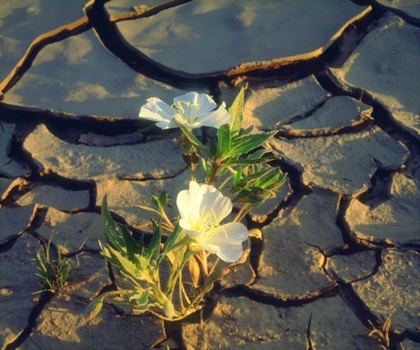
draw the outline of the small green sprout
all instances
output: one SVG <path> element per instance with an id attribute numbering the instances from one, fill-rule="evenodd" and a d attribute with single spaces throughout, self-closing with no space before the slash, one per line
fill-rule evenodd
<path id="1" fill-rule="evenodd" d="M 64 259 L 58 247 L 56 249 L 57 255 L 57 259 L 52 259 L 50 252 L 52 237 L 52 235 L 48 241 L 45 253 L 37 252 L 37 256 L 33 259 L 33 263 L 37 270 L 38 271 L 35 275 L 41 279 L 41 289 L 32 294 L 38 294 L 44 292 L 48 292 L 55 293 L 59 289 L 65 285 L 71 266 L 69 261 Z"/>

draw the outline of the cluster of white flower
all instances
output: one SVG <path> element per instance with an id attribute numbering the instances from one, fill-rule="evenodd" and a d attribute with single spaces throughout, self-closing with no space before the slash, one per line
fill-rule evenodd
<path id="1" fill-rule="evenodd" d="M 199 94 L 196 92 L 189 92 L 188 94 L 175 97 L 171 106 L 164 102 L 160 99 L 155 97 L 149 98 L 144 106 L 140 108 L 139 118 L 155 121 L 157 126 L 163 129 L 178 128 L 178 123 L 188 128 L 193 129 L 205 126 L 218 128 L 223 125 L 231 123 L 232 118 L 225 108 L 225 103 L 223 102 L 220 107 L 216 110 L 217 105 L 211 97 L 206 94 Z"/>
<path id="2" fill-rule="evenodd" d="M 230 199 L 224 195 L 214 187 L 205 184 L 201 185 L 192 180 L 189 185 L 189 190 L 184 190 L 179 193 L 177 199 L 177 206 L 181 216 L 180 225 L 190 237 L 191 237 L 204 249 L 216 255 L 224 261 L 229 262 L 236 262 L 241 256 L 243 251 L 242 242 L 248 238 L 248 229 L 241 223 L 233 222 L 222 225 L 219 223 L 228 216 L 232 210 L 232 203 Z"/>
<path id="3" fill-rule="evenodd" d="M 108 209 L 105 195 L 102 205 L 102 214 L 106 239 L 105 246 L 99 242 L 101 255 L 121 273 L 131 287 L 127 289 L 106 292 L 95 298 L 87 309 L 89 317 L 96 315 L 102 307 L 105 298 L 112 298 L 131 306 L 131 313 L 138 314 L 149 312 L 166 320 L 179 320 L 201 308 L 204 295 L 212 288 L 215 281 L 230 270 L 226 267 L 215 268 L 220 260 L 229 263 L 237 262 L 243 254 L 243 243 L 248 237 L 247 227 L 240 222 L 245 215 L 268 199 L 276 196 L 275 192 L 284 182 L 285 174 L 267 165 L 274 157 L 260 147 L 276 133 L 264 133 L 252 134 L 252 129 L 241 130 L 244 93 L 242 88 L 228 112 L 223 102 L 219 107 L 209 95 L 192 92 L 176 97 L 170 105 L 155 97 L 148 99 L 146 104 L 141 107 L 139 117 L 156 122 L 156 126 L 163 129 L 180 128 L 181 135 L 177 144 L 184 147 L 183 158 L 189 169 L 191 178 L 188 189 L 180 191 L 176 199 L 179 217 L 171 220 L 165 212 L 168 196 L 164 190 L 159 196 L 152 195 L 153 207 L 138 206 L 159 215 L 158 220 L 152 219 L 153 236 L 147 247 L 143 247 L 143 240 L 136 241 L 125 226 L 115 223 Z M 217 141 L 211 140 L 205 145 L 191 131 L 202 126 L 217 128 Z M 161 281 L 162 275 L 160 269 L 163 262 L 168 263 L 169 269 L 165 281 Z M 232 220 L 227 220 L 232 211 L 233 203 L 240 205 L 238 212 Z M 187 265 L 190 273 L 190 283 L 183 282 L 183 270 Z M 197 183 L 195 171 L 201 163 L 203 179 Z M 165 243 L 160 242 L 164 231 L 168 233 Z M 173 302 L 174 294 L 179 298 L 179 302 Z M 222 188 L 232 199 L 220 192 Z"/>
<path id="4" fill-rule="evenodd" d="M 232 212 L 232 201 L 214 187 L 205 184 L 201 185 L 191 180 L 188 190 L 181 191 L 177 198 L 177 205 L 181 216 L 180 225 L 185 231 L 190 236 L 203 248 L 227 262 L 233 262 L 238 260 L 243 253 L 242 242 L 247 239 L 248 233 L 247 229 L 243 224 L 234 222 L 223 225 L 219 223 Z M 192 129 L 206 126 L 218 128 L 223 125 L 231 123 L 232 118 L 226 109 L 224 101 L 216 111 L 217 105 L 211 97 L 206 94 L 199 94 L 195 92 L 190 92 L 185 95 L 175 97 L 172 106 L 155 97 L 149 98 L 146 104 L 140 108 L 139 117 L 145 119 L 157 122 L 157 126 L 163 129 L 176 128 L 180 124 Z"/>

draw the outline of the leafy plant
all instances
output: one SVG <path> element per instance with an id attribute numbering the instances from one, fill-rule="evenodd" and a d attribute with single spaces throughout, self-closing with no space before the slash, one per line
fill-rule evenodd
<path id="1" fill-rule="evenodd" d="M 92 318 L 100 311 L 107 297 L 120 305 L 128 307 L 131 314 L 151 313 L 165 320 L 179 320 L 201 308 L 203 298 L 213 287 L 214 282 L 229 271 L 228 266 L 216 268 L 220 259 L 231 264 L 238 260 L 243 253 L 242 242 L 248 238 L 248 230 L 240 221 L 252 210 L 271 198 L 275 198 L 276 192 L 285 182 L 286 175 L 267 164 L 276 158 L 262 147 L 276 132 L 253 133 L 253 127 L 241 131 L 243 116 L 244 92 L 242 88 L 228 112 L 224 108 L 224 103 L 215 111 L 216 104 L 209 96 L 192 92 L 174 99 L 174 103 L 170 106 L 157 98 L 150 98 L 140 111 L 140 117 L 156 121 L 158 126 L 164 129 L 179 127 L 181 134 L 176 147 L 183 145 L 183 158 L 190 172 L 191 179 L 189 189 L 179 192 L 176 202 L 180 215 L 174 222 L 169 219 L 165 209 L 169 198 L 166 192 L 151 197 L 152 207 L 138 206 L 156 215 L 158 219 L 152 219 L 153 236 L 148 246 L 144 246 L 144 237 L 137 243 L 126 226 L 115 223 L 110 214 L 105 195 L 102 202 L 101 212 L 106 241 L 105 245 L 99 242 L 100 254 L 118 271 L 128 286 L 115 291 L 106 292 L 93 300 L 87 308 L 87 317 Z M 191 130 L 204 125 L 218 128 L 217 140 L 210 140 L 205 144 L 196 137 Z M 232 211 L 233 204 L 239 204 L 239 210 L 232 222 L 222 223 Z M 197 182 L 196 169 L 201 165 L 205 177 Z M 184 270 L 188 266 L 189 281 L 184 281 Z M 207 261 L 213 253 L 217 258 Z M 164 230 L 168 233 L 164 242 Z"/>
<path id="2" fill-rule="evenodd" d="M 36 256 L 33 260 L 33 263 L 37 270 L 38 271 L 35 275 L 41 279 L 41 289 L 33 293 L 34 294 L 45 292 L 50 292 L 55 293 L 59 289 L 64 286 L 71 268 L 71 264 L 68 260 L 64 259 L 60 250 L 57 246 L 56 250 L 57 258 L 53 259 L 51 256 L 51 248 L 52 234 L 48 241 L 46 249 L 44 253 L 37 252 Z"/>

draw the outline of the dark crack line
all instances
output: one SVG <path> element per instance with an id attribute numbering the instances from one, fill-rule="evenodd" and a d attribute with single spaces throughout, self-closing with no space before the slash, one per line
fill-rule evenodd
<path id="1" fill-rule="evenodd" d="M 14 350 L 19 348 L 19 346 L 23 344 L 30 336 L 33 331 L 36 327 L 36 321 L 43 309 L 51 300 L 54 294 L 47 292 L 42 295 L 40 300 L 35 306 L 32 310 L 28 318 L 28 324 L 14 341 L 8 344 L 4 348 L 4 350 Z"/>
<path id="2" fill-rule="evenodd" d="M 12 249 L 15 243 L 20 236 L 16 235 L 18 236 L 12 237 L 8 239 L 4 242 L 0 244 L 0 254 L 6 253 L 7 252 Z"/>
<path id="3" fill-rule="evenodd" d="M 114 117 L 103 117 L 88 115 L 80 115 L 43 108 L 17 106 L 0 101 L 0 120 L 7 122 L 14 123 L 18 121 L 33 123 L 34 121 L 48 125 L 59 124 L 63 128 L 77 127 L 87 131 L 94 131 L 108 135 L 117 135 L 131 132 L 135 129 L 142 129 L 150 127 L 151 123 L 143 121 L 138 118 L 132 119 L 125 119 Z"/>
<path id="4" fill-rule="evenodd" d="M 271 166 L 280 168 L 280 169 L 288 174 L 291 190 L 292 192 L 286 200 L 281 201 L 277 207 L 269 213 L 267 214 L 266 219 L 261 222 L 253 221 L 251 215 L 247 215 L 249 222 L 249 228 L 256 228 L 261 229 L 269 224 L 277 218 L 282 210 L 293 210 L 293 209 L 303 197 L 311 192 L 310 188 L 303 185 L 301 181 L 301 172 L 291 165 L 288 165 L 283 159 L 270 163 Z M 264 245 L 264 235 L 263 233 L 261 239 L 251 239 L 252 247 L 251 245 L 250 258 L 250 265 L 255 275 L 253 282 L 249 285 L 255 284 L 259 279 L 259 272 L 258 274 L 259 264 L 263 253 Z"/>
<path id="5" fill-rule="evenodd" d="M 392 138 L 405 144 L 418 144 L 417 138 L 401 126 L 393 119 L 390 111 L 388 111 L 387 107 L 376 100 L 370 93 L 363 89 L 342 84 L 328 69 L 316 76 L 321 85 L 326 90 L 337 96 L 347 96 L 352 97 L 374 108 L 371 114 L 372 120 L 369 122 L 380 128 Z"/>
<path id="6" fill-rule="evenodd" d="M 124 14 L 118 15 L 110 16 L 109 20 L 114 23 L 125 20 L 132 20 L 140 18 L 145 18 L 153 16 L 165 10 L 185 4 L 194 1 L 192 0 L 171 0 L 158 5 L 154 6 L 150 8 L 144 8 L 144 9 L 134 6 L 131 13 Z M 104 0 L 101 1 L 105 2 Z"/>
<path id="7" fill-rule="evenodd" d="M 420 28 L 420 21 L 418 18 L 410 16 L 409 14 L 403 11 L 396 8 L 389 7 L 381 4 L 377 1 L 374 1 L 370 0 L 369 2 L 373 9 L 383 12 L 387 12 L 388 11 L 393 13 L 401 17 L 407 22 L 412 25 L 417 27 Z M 350 1 L 354 1 L 356 0 L 352 0 Z M 366 0 L 363 2 L 367 2 Z"/>
<path id="8" fill-rule="evenodd" d="M 288 140 L 299 139 L 306 139 L 324 137 L 335 136 L 359 133 L 367 129 L 371 124 L 369 120 L 361 120 L 358 123 L 351 125 L 339 127 L 335 129 L 330 131 L 326 130 L 323 131 L 321 130 L 309 132 L 302 131 L 295 131 L 291 130 L 291 131 L 279 129 L 276 134 L 276 138 L 281 137 Z"/>
<path id="9" fill-rule="evenodd" d="M 158 178 L 151 175 L 147 174 L 142 178 L 140 178 L 133 176 L 128 176 L 116 178 L 117 180 L 122 181 L 140 182 L 153 181 L 164 180 L 173 179 L 178 176 L 180 175 L 188 169 L 189 168 L 185 167 L 173 173 L 166 176 L 163 176 Z"/>
<path id="10" fill-rule="evenodd" d="M 193 87 L 191 86 L 200 87 L 216 86 L 216 79 L 211 77 L 202 78 L 204 77 L 191 78 L 178 76 L 170 72 L 159 66 L 156 62 L 152 62 L 147 56 L 141 53 L 134 48 L 120 35 L 116 25 L 108 20 L 107 14 L 103 5 L 105 1 L 101 0 L 94 3 L 90 8 L 86 9 L 86 14 L 93 28 L 98 35 L 99 39 L 107 50 L 127 64 L 131 68 L 135 71 L 155 80 L 161 81 L 174 87 Z"/>
<path id="11" fill-rule="evenodd" d="M 383 322 L 377 318 L 369 308 L 352 288 L 351 284 L 339 283 L 338 289 L 340 296 L 343 301 L 353 312 L 366 329 L 366 337 L 372 329 L 371 324 L 376 325 L 382 325 Z M 389 334 L 390 342 L 389 350 L 396 350 L 400 348 L 396 345 L 409 335 L 406 329 L 402 334 L 398 334 L 390 330 Z"/>
<path id="12" fill-rule="evenodd" d="M 78 20 L 64 25 L 47 33 L 43 33 L 33 40 L 23 57 L 12 70 L 8 77 L 6 77 L 0 85 L 0 102 L 2 99 L 2 95 L 11 89 L 21 78 L 31 66 L 37 55 L 45 46 L 84 32 L 92 28 L 84 16 Z"/>
<path id="13" fill-rule="evenodd" d="M 270 163 L 270 166 L 277 167 L 287 174 L 292 192 L 289 196 L 285 201 L 281 201 L 277 207 L 272 212 L 267 215 L 267 219 L 262 223 L 253 222 L 258 228 L 262 228 L 270 224 L 273 220 L 277 218 L 281 210 L 288 209 L 292 210 L 298 203 L 300 199 L 312 192 L 311 188 L 303 184 L 302 177 L 303 172 L 296 167 L 293 163 L 289 162 L 280 156 L 279 155 L 279 159 Z M 273 153 L 279 153 L 274 151 Z"/>
<path id="14" fill-rule="evenodd" d="M 362 252 L 371 249 L 379 249 L 393 247 L 395 246 L 385 243 L 381 243 L 373 242 L 363 239 L 358 238 L 355 234 L 353 234 L 351 229 L 345 218 L 345 215 L 349 207 L 350 203 L 352 199 L 348 197 L 340 197 L 339 203 L 336 220 L 336 224 L 340 230 L 342 234 L 342 238 L 346 246 L 345 249 L 352 253 Z"/>
<path id="15" fill-rule="evenodd" d="M 311 328 L 310 330 L 312 318 L 312 313 L 309 318 L 307 327 L 305 336 L 306 338 L 307 343 L 308 347 L 307 350 L 313 350 L 313 348 L 311 338 Z"/>
<path id="16" fill-rule="evenodd" d="M 251 285 L 255 283 L 259 277 L 259 273 L 258 272 L 259 266 L 263 251 L 264 243 L 264 239 L 262 235 L 261 239 L 260 239 L 253 237 L 250 238 L 251 248 L 249 254 L 249 263 L 255 277 L 252 280 L 250 284 Z"/>
<path id="17" fill-rule="evenodd" d="M 339 289 L 339 294 L 341 298 L 345 303 L 353 312 L 357 318 L 361 321 L 365 328 L 369 329 L 370 327 L 368 320 L 375 322 L 377 322 L 377 319 L 367 306 L 357 294 L 354 290 L 350 284 L 339 282 L 338 291 Z"/>
<path id="18" fill-rule="evenodd" d="M 371 208 L 373 208 L 391 199 L 390 188 L 391 180 L 394 170 L 385 169 L 378 167 L 376 171 L 370 179 L 371 184 L 368 189 L 368 190 L 362 193 L 357 196 L 357 200 Z"/>
<path id="19" fill-rule="evenodd" d="M 334 59 L 340 52 L 340 44 L 344 35 L 355 26 L 365 22 L 370 23 L 372 20 L 370 13 L 348 25 L 344 30 L 340 37 L 322 54 L 314 58 L 306 60 L 271 63 L 262 66 L 256 62 L 250 62 L 224 72 L 216 72 L 205 74 L 188 74 L 179 71 L 175 71 L 156 62 L 127 43 L 116 27 L 115 22 L 110 22 L 103 5 L 105 1 L 101 0 L 94 3 L 86 12 L 90 22 L 97 33 L 104 46 L 113 54 L 124 62 L 134 70 L 148 77 L 168 84 L 175 87 L 179 87 L 183 88 L 195 86 L 204 86 L 211 89 L 217 89 L 218 82 L 222 81 L 229 82 L 243 76 L 250 78 L 254 77 L 258 78 L 265 77 L 286 77 L 295 79 L 300 79 L 309 75 L 313 72 L 319 70 Z M 138 16 L 148 16 L 147 11 Z"/>
<path id="20" fill-rule="evenodd" d="M 287 298 L 284 299 L 275 297 L 273 295 L 256 290 L 248 286 L 239 286 L 228 288 L 221 290 L 216 290 L 216 293 L 221 296 L 232 297 L 245 297 L 256 302 L 277 307 L 285 308 L 292 307 L 300 306 L 308 304 L 325 297 L 333 297 L 338 295 L 338 286 L 339 285 L 335 284 L 331 286 L 324 289 L 319 290 L 309 295 L 300 296 Z"/>
<path id="21" fill-rule="evenodd" d="M 343 281 L 338 275 L 337 276 L 333 270 L 333 275 L 332 277 L 339 283 L 352 285 L 350 284 L 369 279 L 371 277 L 377 274 L 381 265 L 382 265 L 382 250 L 373 250 L 375 253 L 375 264 L 373 267 L 371 272 L 366 275 L 352 280 L 348 282 Z M 347 250 L 343 250 L 345 251 L 332 255 L 334 256 L 336 255 L 347 256 L 364 251 L 372 251 L 372 249 L 362 249 L 356 252 L 354 252 L 349 249 Z"/>
<path id="22" fill-rule="evenodd" d="M 372 25 L 381 19 L 384 15 L 385 11 L 374 9 L 372 9 L 367 15 L 354 22 L 350 23 L 348 27 L 341 37 L 336 41 L 335 45 L 330 48 L 331 52 L 328 52 L 327 57 L 323 62 L 323 69 L 328 66 L 337 67 L 341 66 L 350 56 L 367 34 L 373 29 Z M 359 4 L 366 7 L 369 3 Z M 325 86 L 320 82 L 323 87 Z"/>

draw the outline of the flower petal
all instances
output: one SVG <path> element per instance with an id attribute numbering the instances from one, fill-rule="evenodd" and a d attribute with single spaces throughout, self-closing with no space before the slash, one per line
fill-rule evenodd
<path id="1" fill-rule="evenodd" d="M 223 260 L 227 262 L 233 262 L 238 260 L 243 253 L 242 242 L 248 238 L 248 230 L 242 223 L 230 223 L 216 228 L 212 232 L 212 236 L 208 238 L 208 235 L 197 235 L 195 238 L 198 244 L 208 251 L 217 255 Z"/>
<path id="2" fill-rule="evenodd" d="M 188 128 L 193 129 L 198 128 L 202 126 L 202 124 L 198 122 L 190 123 L 189 123 L 187 119 L 186 119 L 182 116 L 180 114 L 176 113 L 174 120 L 176 120 L 176 122 Z"/>
<path id="3" fill-rule="evenodd" d="M 230 199 L 225 196 L 213 186 L 205 184 L 201 185 L 194 181 L 190 181 L 189 190 L 184 190 L 179 193 L 177 197 L 177 206 L 182 218 L 187 221 L 194 220 L 208 221 L 208 217 L 213 217 L 213 220 L 209 221 L 209 223 L 219 222 L 229 215 L 232 209 L 232 203 Z"/>
<path id="4" fill-rule="evenodd" d="M 164 129 L 170 128 L 177 127 L 173 120 L 175 112 L 169 105 L 158 98 L 153 98 L 148 99 L 146 104 L 142 106 L 139 113 L 139 117 L 141 118 L 158 122 L 156 125 Z"/>
<path id="5" fill-rule="evenodd" d="M 227 238 L 232 242 L 242 242 L 248 238 L 248 230 L 244 224 L 237 222 L 232 222 L 223 225 L 219 228 L 226 234 L 227 232 Z"/>
<path id="6" fill-rule="evenodd" d="M 189 190 L 184 190 L 179 193 L 177 197 L 177 206 L 181 216 L 181 218 L 185 220 L 184 223 L 193 220 L 198 220 L 200 215 L 200 208 L 203 197 L 200 187 L 198 183 L 194 181 L 190 181 L 189 186 Z M 182 226 L 180 227 L 187 228 Z"/>
<path id="7" fill-rule="evenodd" d="M 194 181 L 190 181 L 189 189 L 180 192 L 177 197 L 177 204 L 181 217 L 179 224 L 189 236 L 193 237 L 196 243 L 204 249 L 219 256 L 223 261 L 232 262 L 238 260 L 242 254 L 242 242 L 247 238 L 248 234 L 247 228 L 243 224 L 234 222 L 219 226 L 219 222 L 231 212 L 232 208 L 232 203 L 230 199 L 224 195 L 214 187 L 209 185 L 200 185 Z"/>
<path id="8" fill-rule="evenodd" d="M 191 222 L 181 218 L 179 221 L 179 223 L 181 227 L 185 232 L 188 236 L 195 238 L 196 240 L 198 236 L 204 235 L 204 232 L 202 231 L 198 231 L 191 229 L 190 230 Z"/>
<path id="9" fill-rule="evenodd" d="M 214 219 L 208 223 L 220 222 L 231 213 L 232 209 L 232 204 L 231 200 L 220 192 L 216 191 L 217 192 L 208 192 L 203 195 L 200 209 L 202 217 L 211 217 Z"/>
<path id="10" fill-rule="evenodd" d="M 202 194 L 210 193 L 214 192 L 218 192 L 218 191 L 214 186 L 205 184 L 203 184 L 200 186 L 200 190 Z"/>
<path id="11" fill-rule="evenodd" d="M 200 122 L 202 125 L 207 126 L 218 128 L 223 125 L 226 124 L 231 124 L 232 120 L 231 116 L 227 111 L 225 107 L 225 103 L 223 102 L 219 108 L 215 111 L 208 113 L 204 115 L 200 115 L 197 119 L 197 122 Z"/>
<path id="12" fill-rule="evenodd" d="M 174 102 L 181 101 L 189 102 L 190 104 L 194 105 L 198 105 L 199 109 L 195 109 L 195 112 L 194 111 L 190 111 L 191 113 L 196 113 L 194 114 L 190 114 L 196 116 L 208 113 L 217 107 L 217 105 L 214 101 L 209 95 L 205 94 L 199 94 L 196 92 L 190 92 L 185 95 L 182 95 L 174 98 Z"/>

